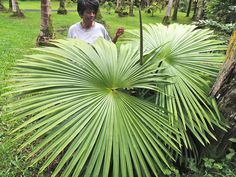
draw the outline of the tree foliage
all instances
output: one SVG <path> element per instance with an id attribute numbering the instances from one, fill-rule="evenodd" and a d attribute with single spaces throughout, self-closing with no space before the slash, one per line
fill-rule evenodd
<path id="1" fill-rule="evenodd" d="M 235 17 L 236 15 L 236 7 L 235 0 L 212 0 L 207 2 L 206 14 L 209 19 L 212 19 L 219 22 L 226 23 L 235 23 L 236 19 Z"/>

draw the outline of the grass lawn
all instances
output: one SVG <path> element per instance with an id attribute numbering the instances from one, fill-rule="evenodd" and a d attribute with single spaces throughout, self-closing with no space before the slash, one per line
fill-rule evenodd
<path id="1" fill-rule="evenodd" d="M 11 13 L 6 13 L 0 12 L 0 94 L 6 92 L 2 89 L 6 86 L 3 81 L 7 79 L 7 74 L 10 68 L 15 65 L 15 62 L 26 55 L 34 53 L 31 49 L 35 47 L 35 43 L 40 27 L 40 11 L 32 12 L 27 11 L 24 9 L 40 9 L 40 1 L 19 1 L 19 5 L 27 18 L 21 19 L 10 17 Z M 18 122 L 13 122 L 9 123 L 7 120 L 10 116 L 3 116 L 3 106 L 6 101 L 3 97 L 0 97 L 0 176 L 32 176 L 33 171 L 37 171 L 37 167 L 34 167 L 34 170 L 25 170 L 25 166 L 30 163 L 23 160 L 30 149 L 26 150 L 23 152 L 17 152 L 17 147 L 20 142 L 11 142 L 15 135 L 9 135 L 10 132 Z M 105 9 L 101 9 L 102 15 L 106 23 L 108 31 L 112 37 L 117 27 L 122 26 L 126 29 L 133 29 L 139 27 L 138 13 L 135 11 L 135 17 L 118 17 L 118 15 L 113 12 L 112 14 L 107 14 Z M 66 15 L 58 15 L 54 10 L 52 15 L 53 25 L 56 32 L 56 38 L 66 38 L 68 27 L 81 19 L 76 12 L 70 12 Z M 143 12 L 143 23 L 159 23 L 161 22 L 165 12 L 163 11 L 155 15 L 157 16 L 152 17 L 148 14 Z M 179 13 L 179 22 L 186 24 L 191 23 L 191 18 L 186 18 L 184 13 Z M 58 1 L 52 1 L 52 9 L 57 10 L 59 3 Z M 76 10 L 76 4 L 72 4 L 66 8 L 69 10 Z M 8 7 L 8 1 L 4 1 L 5 7 Z"/>

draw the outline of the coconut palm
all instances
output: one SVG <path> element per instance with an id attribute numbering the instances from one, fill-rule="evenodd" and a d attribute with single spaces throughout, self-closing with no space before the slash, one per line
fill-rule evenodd
<path id="1" fill-rule="evenodd" d="M 20 147 L 23 148 L 39 139 L 38 144 L 28 158 L 35 156 L 32 165 L 43 159 L 45 159 L 40 171 L 42 171 L 52 163 L 58 156 L 62 156 L 52 176 L 56 176 L 59 172 L 63 176 L 100 176 L 104 177 L 111 176 L 118 177 L 131 176 L 157 176 L 160 171 L 165 173 L 167 168 L 171 166 L 168 160 L 173 159 L 171 151 L 179 152 L 177 144 L 179 144 L 174 135 L 178 134 L 177 130 L 169 124 L 168 113 L 149 101 L 132 96 L 132 90 L 137 89 L 151 90 L 155 92 L 160 90 L 159 85 L 168 83 L 168 75 L 157 73 L 162 69 L 157 67 L 155 62 L 150 62 L 148 58 L 141 66 L 139 60 L 139 48 L 129 44 L 121 45 L 118 50 L 113 43 L 100 39 L 93 46 L 78 40 L 59 40 L 53 43 L 57 47 L 38 48 L 40 54 L 31 55 L 20 61 L 14 70 L 10 94 L 17 95 L 9 106 L 16 119 L 24 119 L 29 116 L 15 131 L 22 130 L 17 139 L 30 134 L 30 138 Z"/>
<path id="2" fill-rule="evenodd" d="M 171 16 L 171 10 L 173 5 L 173 1 L 175 0 L 169 0 L 168 3 L 166 10 L 165 16 L 164 17 L 162 21 L 163 24 L 169 24 L 169 20 L 171 19 L 169 19 Z"/>
<path id="3" fill-rule="evenodd" d="M 52 23 L 51 12 L 51 1 L 49 0 L 41 0 L 41 14 L 40 31 L 36 41 L 36 46 L 47 45 L 48 45 L 49 40 L 54 38 L 55 37 Z"/>
<path id="4" fill-rule="evenodd" d="M 169 118 L 171 125 L 177 127 L 180 131 L 184 146 L 191 149 L 193 145 L 191 141 L 192 136 L 204 145 L 204 144 L 209 142 L 208 137 L 210 136 L 214 138 L 212 131 L 214 126 L 222 127 L 219 123 L 220 117 L 218 110 L 215 105 L 215 101 L 208 98 L 207 94 L 210 88 L 210 84 L 215 77 L 224 58 L 223 54 L 220 54 L 214 51 L 225 50 L 225 46 L 221 45 L 219 41 L 213 39 L 213 31 L 196 29 L 196 26 L 181 25 L 175 24 L 167 26 L 156 24 L 158 25 L 144 25 L 145 29 L 143 33 L 144 37 L 144 44 L 146 52 L 152 51 L 157 52 L 152 55 L 156 55 L 153 60 L 158 66 L 166 68 L 160 71 L 160 73 L 171 75 L 174 76 L 168 79 L 168 80 L 174 84 L 163 86 L 163 93 L 157 93 L 155 103 L 159 106 L 163 107 L 168 110 L 171 114 Z M 135 36 L 128 40 L 133 40 L 135 44 L 139 41 L 139 30 L 131 30 L 130 33 Z M 178 140 L 181 137 L 177 137 Z M 161 48 L 160 50 L 155 50 Z"/>
<path id="5" fill-rule="evenodd" d="M 21 11 L 19 7 L 18 2 L 17 0 L 12 0 L 12 12 L 13 12 L 12 16 L 21 17 L 25 18 L 23 17 L 25 17 L 23 12 Z"/>

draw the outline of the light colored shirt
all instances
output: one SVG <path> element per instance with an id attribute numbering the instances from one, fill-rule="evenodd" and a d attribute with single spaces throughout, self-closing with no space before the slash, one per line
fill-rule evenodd
<path id="1" fill-rule="evenodd" d="M 68 38 L 80 39 L 90 44 L 95 42 L 99 37 L 103 37 L 105 39 L 109 41 L 111 41 L 111 38 L 110 38 L 108 33 L 104 26 L 102 24 L 95 22 L 93 26 L 89 29 L 83 29 L 80 22 L 71 26 L 68 31 Z"/>

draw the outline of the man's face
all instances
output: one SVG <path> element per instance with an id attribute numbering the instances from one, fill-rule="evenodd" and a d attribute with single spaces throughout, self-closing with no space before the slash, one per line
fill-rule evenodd
<path id="1" fill-rule="evenodd" d="M 83 22 L 87 24 L 92 24 L 95 19 L 96 14 L 94 10 L 93 10 L 87 9 L 89 10 L 85 10 L 82 16 Z"/>

